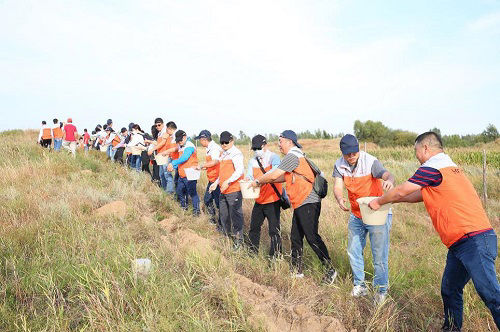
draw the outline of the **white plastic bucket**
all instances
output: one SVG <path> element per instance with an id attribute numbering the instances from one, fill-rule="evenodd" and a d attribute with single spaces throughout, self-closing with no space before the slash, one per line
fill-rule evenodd
<path id="1" fill-rule="evenodd" d="M 362 197 L 357 199 L 360 209 L 362 217 L 363 223 L 369 225 L 385 225 L 387 217 L 392 204 L 390 203 L 382 205 L 379 210 L 372 210 L 368 205 L 369 202 L 378 197 L 374 196 L 367 197 Z"/>
<path id="2" fill-rule="evenodd" d="M 143 150 L 145 150 L 140 147 L 136 146 L 131 146 L 133 147 L 130 147 L 132 155 L 141 155 Z"/>
<path id="3" fill-rule="evenodd" d="M 164 155 L 158 154 L 155 157 L 155 158 L 157 165 L 164 165 L 168 163 L 168 155 Z"/>
<path id="4" fill-rule="evenodd" d="M 197 180 L 200 178 L 201 172 L 200 170 L 196 170 L 195 168 L 185 168 L 184 171 L 185 171 L 187 180 L 191 181 L 192 180 Z"/>
<path id="5" fill-rule="evenodd" d="M 255 199 L 259 197 L 260 193 L 260 187 L 254 188 L 248 186 L 253 182 L 251 181 L 240 180 L 240 185 L 243 198 L 248 199 Z"/>
<path id="6" fill-rule="evenodd" d="M 100 145 L 100 151 L 103 152 L 107 152 L 107 147 L 108 149 L 109 144 L 107 145 Z"/>
<path id="7" fill-rule="evenodd" d="M 139 258 L 141 259 L 136 259 L 132 261 L 132 269 L 134 276 L 139 277 L 144 277 L 148 275 L 151 269 L 151 260 L 147 258 Z"/>

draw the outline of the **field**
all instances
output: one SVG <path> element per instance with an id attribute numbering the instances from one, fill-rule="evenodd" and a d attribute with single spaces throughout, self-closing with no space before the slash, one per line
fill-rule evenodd
<path id="1" fill-rule="evenodd" d="M 316 330 L 328 326 L 333 331 L 439 331 L 442 313 L 440 282 L 447 249 L 441 244 L 422 205 L 397 205 L 394 210 L 390 258 L 390 301 L 378 309 L 373 307 L 371 297 L 352 299 L 349 295 L 352 285 L 346 249 L 348 213 L 340 211 L 331 193 L 323 200 L 320 231 L 340 276 L 332 287 L 320 285 L 322 269 L 311 249 L 305 244 L 305 279 L 297 280 L 290 278 L 288 259 L 269 262 L 265 256 L 269 243 L 266 226 L 262 232 L 261 254 L 254 258 L 244 250 L 234 251 L 229 243 L 217 234 L 204 215 L 196 218 L 181 209 L 143 174 L 138 174 L 106 161 L 102 153 L 78 154 L 76 159 L 65 153 L 50 153 L 35 145 L 36 132 L 11 131 L 0 133 L 0 197 L 0 331 L 195 331 Z M 487 212 L 496 231 L 500 230 L 500 145 L 498 141 L 481 147 L 450 150 L 450 154 L 465 170 L 478 192 L 482 192 L 482 149 L 488 152 L 488 191 Z M 411 148 L 384 149 L 368 144 L 368 151 L 378 157 L 399 183 L 408 178 L 418 165 Z M 464 331 L 496 331 L 491 316 L 469 282 L 464 293 Z M 333 163 L 340 155 L 337 140 L 303 140 L 304 150 L 327 175 L 330 182 Z M 131 270 L 131 259 L 145 257 L 152 259 L 153 269 L 146 278 L 137 277 Z M 98 208 L 115 201 L 124 201 L 127 207 L 115 214 L 95 213 Z M 282 213 L 282 232 L 285 250 L 289 252 L 290 210 Z M 252 202 L 244 201 L 245 224 L 248 228 Z M 368 280 L 373 272 L 368 247 L 365 251 Z M 206 185 L 206 177 L 198 182 L 198 194 L 202 194 Z M 248 147 L 240 146 L 248 161 L 250 154 Z M 200 148 L 197 154 L 201 160 L 204 150 Z M 274 142 L 271 149 L 279 152 Z"/>

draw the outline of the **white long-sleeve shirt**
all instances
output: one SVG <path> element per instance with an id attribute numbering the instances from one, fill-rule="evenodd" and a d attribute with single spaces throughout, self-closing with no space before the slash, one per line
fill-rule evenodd
<path id="1" fill-rule="evenodd" d="M 230 184 L 231 183 L 239 179 L 242 174 L 243 176 L 244 170 L 244 158 L 242 153 L 237 147 L 233 145 L 231 148 L 221 154 L 220 160 L 221 162 L 225 160 L 231 160 L 233 163 L 235 170 L 228 180 Z"/>
<path id="2" fill-rule="evenodd" d="M 139 145 L 144 145 L 144 137 L 138 132 L 133 132 L 131 138 L 130 142 L 126 145 L 130 147 L 131 147 Z"/>

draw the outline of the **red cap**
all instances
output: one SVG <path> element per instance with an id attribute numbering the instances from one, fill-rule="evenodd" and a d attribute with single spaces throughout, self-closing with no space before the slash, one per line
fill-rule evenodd
<path id="1" fill-rule="evenodd" d="M 72 123 L 72 118 L 68 118 L 67 121 L 68 123 Z"/>

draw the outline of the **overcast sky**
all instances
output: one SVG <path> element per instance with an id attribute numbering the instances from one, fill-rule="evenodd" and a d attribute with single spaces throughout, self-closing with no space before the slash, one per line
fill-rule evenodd
<path id="1" fill-rule="evenodd" d="M 111 117 L 118 128 L 135 121 L 145 128 L 151 125 L 155 117 L 174 121 L 190 135 L 204 128 L 217 132 L 228 130 L 236 134 L 240 129 L 251 135 L 257 133 L 278 133 L 285 129 L 302 130 L 321 128 L 333 133 L 351 132 L 355 119 L 382 121 L 386 126 L 421 132 L 437 126 L 444 133 L 479 133 L 490 123 L 500 125 L 500 2 L 492 0 L 448 1 L 296 1 L 286 0 L 198 1 L 190 0 L 168 1 L 89 1 L 42 1 L 0 0 L 0 130 L 15 128 L 38 128 L 42 120 L 73 118 L 78 128 L 92 128 Z"/>

